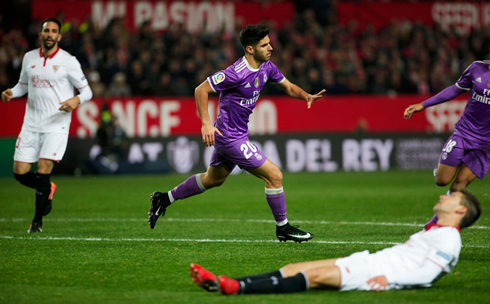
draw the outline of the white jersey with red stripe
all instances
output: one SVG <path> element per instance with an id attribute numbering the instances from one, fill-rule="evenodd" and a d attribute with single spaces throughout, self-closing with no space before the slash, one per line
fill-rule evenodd
<path id="1" fill-rule="evenodd" d="M 46 58 L 41 52 L 41 49 L 36 49 L 26 53 L 24 57 L 19 82 L 20 85 L 27 86 L 28 99 L 22 129 L 37 132 L 45 132 L 68 133 L 71 120 L 71 114 L 60 110 L 60 103 L 75 96 L 74 88 L 82 89 L 88 86 L 88 82 L 82 71 L 80 64 L 76 58 L 58 47 L 56 52 Z"/>
<path id="2" fill-rule="evenodd" d="M 410 238 L 407 242 L 377 252 L 370 255 L 368 259 L 371 266 L 377 273 L 385 275 L 392 289 L 408 288 L 417 286 L 424 287 L 429 287 L 453 269 L 458 261 L 462 243 L 459 228 L 451 226 L 443 226 L 431 224 L 427 229 L 414 234 Z"/>

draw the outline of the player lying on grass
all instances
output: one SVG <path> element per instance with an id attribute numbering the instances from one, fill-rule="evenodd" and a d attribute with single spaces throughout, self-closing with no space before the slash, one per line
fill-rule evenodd
<path id="1" fill-rule="evenodd" d="M 384 290 L 423 287 L 430 287 L 454 268 L 457 262 L 461 248 L 460 230 L 473 224 L 479 217 L 481 213 L 480 203 L 474 195 L 465 190 L 461 190 L 448 195 L 443 195 L 433 209 L 438 217 L 438 223 L 427 226 L 424 230 L 412 235 L 407 242 L 371 254 L 367 251 L 358 252 L 344 258 L 322 260 L 296 263 L 287 265 L 280 269 L 273 272 L 231 279 L 225 276 L 217 276 L 196 264 L 191 264 L 190 270 L 193 281 L 198 285 L 208 291 L 219 291 L 226 295 L 253 294 L 286 293 L 305 291 L 311 288 L 329 288 L 341 291 L 356 290 L 366 291 L 371 290 L 379 291 Z"/>

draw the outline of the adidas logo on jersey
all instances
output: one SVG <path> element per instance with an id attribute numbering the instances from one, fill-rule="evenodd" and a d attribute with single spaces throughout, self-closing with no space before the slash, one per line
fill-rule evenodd
<path id="1" fill-rule="evenodd" d="M 251 87 L 250 83 L 247 83 L 245 86 L 245 88 L 250 88 Z"/>
<path id="2" fill-rule="evenodd" d="M 474 81 L 481 83 L 482 82 L 481 77 L 479 77 Z"/>

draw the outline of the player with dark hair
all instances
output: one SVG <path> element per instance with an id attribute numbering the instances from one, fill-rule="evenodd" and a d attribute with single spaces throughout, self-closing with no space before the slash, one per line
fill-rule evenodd
<path id="1" fill-rule="evenodd" d="M 490 167 L 490 60 L 473 62 L 464 72 L 457 82 L 434 96 L 420 103 L 409 106 L 404 113 L 404 118 L 409 119 L 414 114 L 424 109 L 453 99 L 466 91 L 470 91 L 470 96 L 460 120 L 456 123 L 454 132 L 446 142 L 441 152 L 438 165 L 434 170 L 435 183 L 439 186 L 446 186 L 454 179 L 447 194 L 466 188 L 477 176 L 482 181 Z M 438 222 L 435 215 L 427 224 Z"/>
<path id="2" fill-rule="evenodd" d="M 217 276 L 196 264 L 191 264 L 190 270 L 193 281 L 198 285 L 208 291 L 219 291 L 226 295 L 283 293 L 300 292 L 312 288 L 334 288 L 340 291 L 357 290 L 363 291 L 374 290 L 378 291 L 383 290 L 430 287 L 454 268 L 458 261 L 461 248 L 460 230 L 473 224 L 479 217 L 481 213 L 481 207 L 477 198 L 466 190 L 454 191 L 451 195 L 442 195 L 433 209 L 439 219 L 437 224 L 428 225 L 424 230 L 412 235 L 407 242 L 371 254 L 367 251 L 358 252 L 344 258 L 332 259 L 304 262 L 287 265 L 280 269 L 272 272 L 232 279 L 225 276 Z"/>
<path id="3" fill-rule="evenodd" d="M 322 97 L 324 90 L 314 95 L 309 94 L 297 86 L 288 81 L 278 69 L 270 60 L 273 49 L 270 42 L 269 30 L 265 25 L 247 25 L 240 33 L 240 41 L 245 51 L 245 55 L 229 67 L 210 76 L 194 90 L 197 107 L 202 123 L 201 133 L 203 142 L 208 146 L 214 146 L 211 162 L 206 172 L 192 176 L 182 183 L 167 193 L 155 192 L 151 195 L 151 206 L 149 214 L 149 220 L 150 228 L 154 228 L 157 220 L 174 201 L 202 193 L 206 190 L 222 185 L 232 171 L 237 165 L 257 177 L 265 180 L 265 195 L 276 222 L 276 235 L 280 241 L 292 240 L 298 242 L 306 241 L 313 238 L 313 234 L 301 230 L 289 224 L 286 214 L 285 196 L 282 183 L 283 175 L 279 168 L 264 155 L 249 139 L 248 121 L 264 86 L 268 82 L 274 83 L 292 97 L 306 101 L 308 110 L 314 101 Z M 208 95 L 214 92 L 219 92 L 219 114 L 213 126 L 208 113 Z"/>
<path id="4" fill-rule="evenodd" d="M 15 149 L 13 170 L 15 179 L 25 186 L 36 189 L 35 214 L 27 233 L 42 232 L 42 218 L 50 213 L 52 206 L 52 200 L 57 186 L 49 180 L 55 162 L 61 161 L 67 146 L 69 128 L 71 121 L 71 113 L 78 105 L 91 99 L 92 92 L 76 58 L 59 48 L 58 44 L 61 39 L 61 22 L 53 17 L 42 21 L 42 28 L 39 36 L 42 43 L 42 47 L 26 53 L 23 60 L 19 82 L 12 89 L 8 89 L 2 92 L 2 101 L 7 102 L 14 98 L 20 97 L 27 93 L 28 99 L 22 129 L 18 137 Z M 31 172 L 32 164 L 37 162 L 37 173 Z M 74 96 L 74 86 L 79 91 L 79 95 Z"/>

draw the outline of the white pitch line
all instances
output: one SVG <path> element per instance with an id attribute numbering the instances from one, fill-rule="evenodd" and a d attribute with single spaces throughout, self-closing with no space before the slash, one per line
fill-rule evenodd
<path id="1" fill-rule="evenodd" d="M 208 243 L 278 243 L 278 240 L 249 240 L 229 239 L 231 240 L 223 239 L 170 239 L 162 238 L 158 239 L 152 238 L 111 238 L 87 238 L 65 237 L 26 237 L 4 236 L 0 236 L 0 239 L 25 240 L 70 241 L 79 241 L 102 242 L 185 242 Z M 396 245 L 401 243 L 395 242 L 372 242 L 350 241 L 311 241 L 308 243 L 319 244 L 345 244 L 368 245 Z M 468 245 L 463 245 L 463 247 L 474 248 L 490 248 L 490 246 Z"/>
<path id="2" fill-rule="evenodd" d="M 298 220 L 293 220 L 292 223 L 295 224 L 332 225 L 358 225 L 381 226 L 395 226 L 418 227 L 423 227 L 424 224 L 410 223 L 375 222 L 363 222 L 333 221 L 320 221 Z M 66 218 L 54 219 L 46 218 L 42 221 L 63 222 L 119 222 L 123 221 L 136 222 L 145 222 L 148 220 L 144 218 Z M 169 218 L 164 217 L 163 221 L 178 222 L 244 222 L 267 223 L 276 223 L 272 220 L 250 219 L 215 219 L 211 218 L 197 219 Z M 1 218 L 0 222 L 21 222 L 30 221 L 30 219 L 20 218 L 15 218 L 9 219 Z M 490 226 L 472 226 L 467 229 L 477 229 L 490 230 Z"/>

